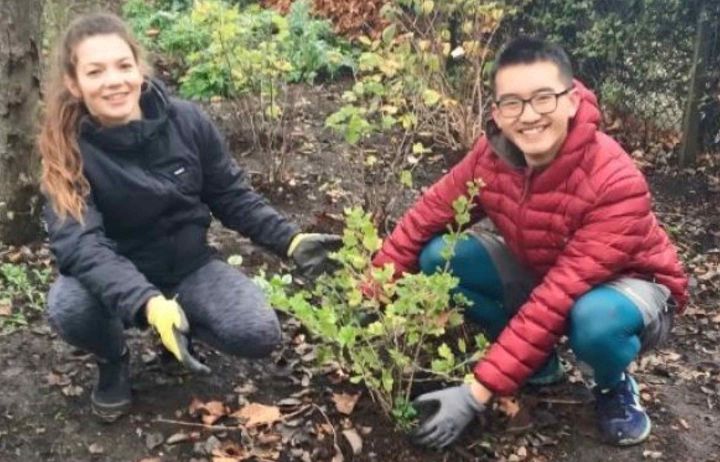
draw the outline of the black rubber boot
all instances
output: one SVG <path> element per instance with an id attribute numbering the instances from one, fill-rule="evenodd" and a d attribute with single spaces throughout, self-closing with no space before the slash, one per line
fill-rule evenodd
<path id="1" fill-rule="evenodd" d="M 119 361 L 109 361 L 97 358 L 99 375 L 97 383 L 93 389 L 91 395 L 91 406 L 93 413 L 106 422 L 114 422 L 124 415 L 128 413 L 132 403 L 132 397 L 129 373 L 129 352 L 127 349 Z"/>

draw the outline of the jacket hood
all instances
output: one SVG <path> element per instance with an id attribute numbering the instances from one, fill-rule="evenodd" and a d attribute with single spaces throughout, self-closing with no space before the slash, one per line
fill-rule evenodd
<path id="1" fill-rule="evenodd" d="M 165 86 L 158 79 L 147 79 L 143 85 L 140 98 L 140 104 L 143 116 L 141 120 L 134 120 L 122 125 L 110 127 L 105 127 L 99 124 L 95 118 L 89 115 L 84 116 L 80 123 L 80 135 L 87 140 L 105 150 L 116 152 L 135 151 L 156 138 L 162 133 L 167 125 L 168 117 L 171 111 L 171 107 Z"/>
<path id="2" fill-rule="evenodd" d="M 588 141 L 598 129 L 601 118 L 596 95 L 578 80 L 574 79 L 574 87 L 580 95 L 580 103 L 577 113 L 570 121 L 567 137 L 560 149 L 559 156 L 567 152 L 571 152 Z M 520 149 L 506 137 L 502 134 L 503 133 L 491 117 L 486 126 L 486 135 L 491 147 L 496 154 L 514 167 L 527 167 L 524 156 Z"/>

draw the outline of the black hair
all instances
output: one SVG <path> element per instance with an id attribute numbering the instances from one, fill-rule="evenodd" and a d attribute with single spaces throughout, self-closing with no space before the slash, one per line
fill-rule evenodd
<path id="1" fill-rule="evenodd" d="M 494 87 L 496 76 L 499 70 L 505 67 L 520 64 L 532 64 L 537 62 L 546 61 L 555 64 L 559 70 L 561 80 L 568 86 L 572 85 L 573 75 L 572 65 L 568 56 L 562 47 L 538 38 L 526 36 L 522 36 L 512 40 L 503 46 L 496 59 L 493 65 L 491 73 L 491 81 Z"/>

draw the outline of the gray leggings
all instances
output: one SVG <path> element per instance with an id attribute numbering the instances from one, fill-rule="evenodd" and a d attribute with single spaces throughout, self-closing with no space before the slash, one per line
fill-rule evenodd
<path id="1" fill-rule="evenodd" d="M 223 352 L 238 356 L 254 358 L 266 356 L 279 344 L 281 337 L 279 321 L 274 311 L 269 307 L 261 289 L 240 271 L 219 260 L 212 260 L 183 279 L 176 287 L 163 291 L 166 296 L 176 296 L 188 319 L 192 336 Z M 105 306 L 84 287 L 77 279 L 61 275 L 50 288 L 48 299 L 48 314 L 50 323 L 63 339 L 72 345 L 109 360 L 119 359 L 125 348 L 124 330 L 125 326 L 113 309 Z"/>

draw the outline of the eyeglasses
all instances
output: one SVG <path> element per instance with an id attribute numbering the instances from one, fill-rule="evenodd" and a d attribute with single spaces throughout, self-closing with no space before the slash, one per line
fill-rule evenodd
<path id="1" fill-rule="evenodd" d="M 570 87 L 558 93 L 546 92 L 542 92 L 535 95 L 528 99 L 511 96 L 495 101 L 501 117 L 512 118 L 519 117 L 525 109 L 525 105 L 529 103 L 532 108 L 537 114 L 544 115 L 554 112 L 557 108 L 558 98 L 570 92 L 574 87 Z"/>

